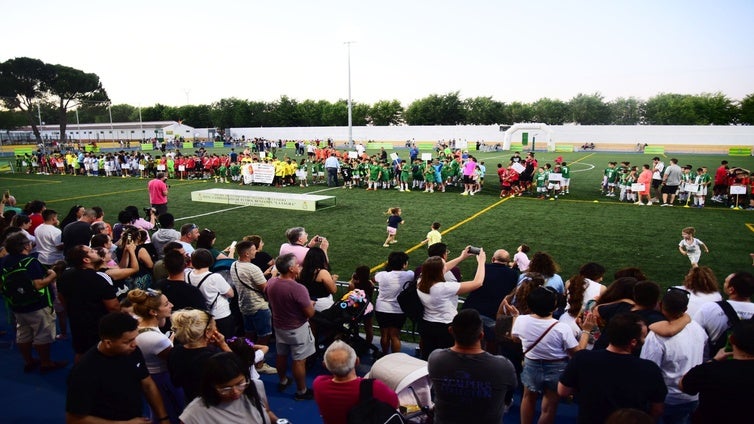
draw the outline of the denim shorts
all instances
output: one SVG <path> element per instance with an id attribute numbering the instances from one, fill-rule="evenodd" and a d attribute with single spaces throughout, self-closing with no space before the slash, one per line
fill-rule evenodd
<path id="1" fill-rule="evenodd" d="M 267 336 L 272 334 L 271 315 L 271 311 L 268 309 L 261 309 L 250 315 L 243 315 L 244 329 L 248 332 L 253 332 L 259 337 Z"/>
<path id="2" fill-rule="evenodd" d="M 523 371 L 521 375 L 521 379 L 523 386 L 533 392 L 542 393 L 546 390 L 553 391 L 557 391 L 559 378 L 565 369 L 568 362 L 567 359 L 556 361 L 550 361 L 532 360 L 525 357 Z"/>

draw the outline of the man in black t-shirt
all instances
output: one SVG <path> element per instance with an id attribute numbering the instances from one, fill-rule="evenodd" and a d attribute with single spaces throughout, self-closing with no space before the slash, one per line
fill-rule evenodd
<path id="1" fill-rule="evenodd" d="M 64 246 L 64 252 L 67 260 L 70 251 L 76 246 L 81 245 L 89 245 L 92 234 L 91 229 L 91 224 L 96 220 L 96 212 L 92 209 L 86 209 L 83 215 L 76 221 L 69 223 L 62 229 L 61 240 Z"/>
<path id="2" fill-rule="evenodd" d="M 493 354 L 497 354 L 497 343 L 495 343 L 495 328 L 497 311 L 502 300 L 517 286 L 518 273 L 508 266 L 510 255 L 505 249 L 499 249 L 494 252 L 490 263 L 485 265 L 485 276 L 482 287 L 469 294 L 463 305 L 463 309 L 473 308 L 479 312 L 484 325 L 485 338 L 487 342 L 486 349 Z"/>
<path id="3" fill-rule="evenodd" d="M 66 422 L 71 423 L 88 422 L 98 419 L 116 421 L 127 421 L 143 417 L 143 395 L 151 407 L 154 418 L 151 422 L 168 422 L 168 418 L 158 389 L 148 372 L 143 355 L 137 346 L 135 340 L 138 333 L 136 320 L 127 313 L 115 312 L 103 317 L 99 323 L 99 331 L 101 339 L 97 346 L 89 350 L 74 367 L 69 376 L 66 403 Z M 143 418 L 144 422 L 150 422 L 147 418 Z"/>
<path id="4" fill-rule="evenodd" d="M 508 359 L 485 352 L 481 346 L 482 332 L 482 321 L 478 312 L 473 309 L 464 309 L 455 316 L 450 328 L 454 338 L 454 347 L 435 350 L 428 357 L 428 374 L 432 382 L 432 390 L 435 401 L 435 418 L 437 422 L 456 424 L 471 422 L 488 423 L 501 423 L 505 406 L 512 398 L 512 392 L 518 383 L 514 367 Z"/>
<path id="5" fill-rule="evenodd" d="M 99 341 L 98 326 L 99 320 L 110 311 L 120 311 L 120 306 L 116 296 L 116 288 L 95 270 L 100 268 L 103 260 L 95 250 L 83 245 L 79 245 L 72 248 L 69 254 L 69 263 L 72 267 L 63 273 L 58 284 L 58 295 L 68 314 L 71 329 L 72 343 L 76 360 Z"/>
<path id="6" fill-rule="evenodd" d="M 653 362 L 639 358 L 631 354 L 647 334 L 647 328 L 640 316 L 634 313 L 629 313 L 614 316 L 607 326 L 610 333 L 610 343 L 606 350 L 583 350 L 576 353 L 571 359 L 559 380 L 558 393 L 562 398 L 576 395 L 576 400 L 579 405 L 578 423 L 603 423 L 613 411 L 623 408 L 633 408 L 647 412 L 657 420 L 662 414 L 667 390 L 660 368 Z"/>
<path id="7" fill-rule="evenodd" d="M 682 391 L 689 394 L 699 394 L 699 406 L 694 415 L 694 422 L 707 423 L 736 423 L 749 422 L 752 418 L 751 410 L 747 407 L 754 396 L 754 387 L 752 383 L 754 379 L 754 320 L 743 320 L 733 328 L 730 340 L 732 347 L 732 352 L 725 352 L 722 348 L 711 361 L 699 365 L 691 369 L 681 380 L 679 386 Z"/>
<path id="8" fill-rule="evenodd" d="M 165 253 L 163 263 L 168 273 L 168 278 L 155 282 L 155 288 L 161 291 L 173 305 L 173 310 L 179 310 L 189 308 L 204 310 L 207 308 L 206 300 L 200 290 L 185 281 L 186 258 L 182 252 L 178 250 L 172 250 Z"/>

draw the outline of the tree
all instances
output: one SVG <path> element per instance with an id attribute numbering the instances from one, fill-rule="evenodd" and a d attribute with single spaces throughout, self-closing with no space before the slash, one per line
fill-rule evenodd
<path id="1" fill-rule="evenodd" d="M 641 124 L 643 120 L 645 104 L 642 100 L 632 97 L 628 98 L 618 98 L 608 104 L 610 111 L 611 119 L 611 123 L 615 125 L 634 125 Z"/>
<path id="2" fill-rule="evenodd" d="M 296 127 L 301 126 L 301 119 L 298 108 L 298 102 L 294 99 L 292 99 L 287 96 L 283 95 L 278 101 L 273 103 L 271 107 L 271 111 L 274 121 L 274 126 L 285 127 Z"/>
<path id="3" fill-rule="evenodd" d="M 695 125 L 697 122 L 697 116 L 695 110 L 695 103 L 689 95 L 666 93 L 661 93 L 647 101 L 645 109 L 645 115 L 646 123 L 650 125 Z"/>
<path id="4" fill-rule="evenodd" d="M 504 123 L 511 124 L 532 122 L 534 114 L 533 109 L 530 105 L 519 102 L 513 102 L 506 107 L 504 111 L 504 115 L 505 119 Z"/>
<path id="5" fill-rule="evenodd" d="M 569 105 L 572 121 L 584 125 L 605 125 L 610 123 L 610 110 L 608 106 L 603 100 L 603 96 L 599 93 L 595 93 L 591 95 L 587 95 L 580 93 L 569 101 Z"/>
<path id="6" fill-rule="evenodd" d="M 464 109 L 463 104 L 459 97 L 458 91 L 441 96 L 433 94 L 425 98 L 414 101 L 406 110 L 404 115 L 406 123 L 410 125 L 458 125 L 464 123 Z"/>
<path id="7" fill-rule="evenodd" d="M 97 75 L 93 73 L 86 73 L 77 69 L 61 65 L 50 65 L 54 73 L 51 79 L 43 85 L 58 107 L 60 130 L 60 139 L 64 142 L 66 138 L 67 112 L 69 109 L 77 107 L 82 104 L 93 105 L 108 105 L 110 101 Z"/>
<path id="8" fill-rule="evenodd" d="M 754 125 L 754 94 L 749 94 L 740 102 L 740 106 L 739 121 L 741 124 Z"/>
<path id="9" fill-rule="evenodd" d="M 544 123 L 550 125 L 562 125 L 568 119 L 569 113 L 569 105 L 560 100 L 554 100 L 547 98 L 542 98 L 531 105 L 534 121 Z"/>
<path id="10" fill-rule="evenodd" d="M 37 117 L 34 113 L 35 106 L 39 106 L 45 99 L 46 84 L 52 79 L 53 71 L 50 66 L 39 60 L 26 57 L 10 59 L 0 65 L 0 96 L 4 105 L 11 110 L 19 110 L 23 112 L 38 142 L 42 141 L 37 124 Z"/>
<path id="11" fill-rule="evenodd" d="M 383 126 L 400 125 L 403 120 L 403 108 L 398 100 L 381 100 L 370 107 L 366 120 L 368 124 L 379 126 Z"/>
<path id="12" fill-rule="evenodd" d="M 728 125 L 737 121 L 739 112 L 733 102 L 723 94 L 719 92 L 714 94 L 704 93 L 698 96 L 694 96 L 695 110 L 697 117 L 697 125 Z"/>
<path id="13" fill-rule="evenodd" d="M 504 103 L 493 100 L 491 97 L 478 97 L 463 100 L 464 109 L 465 123 L 472 125 L 490 125 L 497 124 L 503 121 L 503 115 Z"/>

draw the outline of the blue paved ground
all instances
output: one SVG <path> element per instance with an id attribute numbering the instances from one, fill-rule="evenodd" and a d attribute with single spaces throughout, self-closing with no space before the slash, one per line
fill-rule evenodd
<path id="1" fill-rule="evenodd" d="M 7 424 L 52 423 L 63 423 L 65 406 L 65 381 L 71 367 L 42 376 L 38 372 L 27 374 L 22 373 L 22 360 L 12 341 L 12 333 L 9 329 L 4 308 L 0 307 L 3 318 L 0 329 L 8 332 L 0 338 L 0 385 L 3 395 L 0 404 L 2 408 L 2 422 Z M 293 400 L 293 388 L 289 388 L 287 393 L 276 392 L 277 376 L 264 374 L 263 379 L 271 407 L 279 417 L 286 417 L 294 424 L 322 423 L 314 401 L 297 402 Z M 72 360 L 73 356 L 70 340 L 53 343 L 53 358 L 58 359 Z M 575 423 L 576 407 L 562 402 L 558 410 L 557 424 Z M 520 391 L 515 398 L 514 405 L 504 419 L 505 423 L 519 423 L 518 406 L 520 402 Z M 308 373 L 307 379 L 310 385 L 315 376 L 324 372 L 321 365 L 316 365 Z M 372 360 L 368 355 L 361 359 L 365 365 L 359 371 L 360 376 L 366 371 Z M 404 343 L 403 352 L 414 355 L 415 344 Z M 274 364 L 274 354 L 270 354 L 269 363 Z"/>

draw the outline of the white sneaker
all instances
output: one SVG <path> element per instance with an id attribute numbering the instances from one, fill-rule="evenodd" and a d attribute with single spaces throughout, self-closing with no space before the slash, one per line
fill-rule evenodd
<path id="1" fill-rule="evenodd" d="M 255 369 L 260 374 L 274 374 L 278 373 L 276 368 L 271 366 L 266 363 L 263 363 L 261 367 Z"/>

